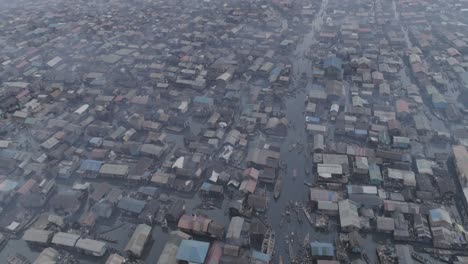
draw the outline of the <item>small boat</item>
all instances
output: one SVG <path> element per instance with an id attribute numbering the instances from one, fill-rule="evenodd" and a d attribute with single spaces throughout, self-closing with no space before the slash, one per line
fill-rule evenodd
<path id="1" fill-rule="evenodd" d="M 294 181 L 296 179 L 297 175 L 297 170 L 295 169 L 294 168 L 292 174 Z"/>
<path id="2" fill-rule="evenodd" d="M 163 230 L 167 230 L 168 228 L 168 224 L 166 219 L 165 218 L 161 224 L 161 226 Z"/>
<path id="3" fill-rule="evenodd" d="M 305 181 L 304 180 L 304 185 L 305 185 L 312 188 L 313 186 L 313 184 L 309 182 Z"/>
<path id="4" fill-rule="evenodd" d="M 301 145 L 298 150 L 298 154 L 302 153 L 304 149 L 303 148 Z"/>
<path id="5" fill-rule="evenodd" d="M 205 203 L 201 205 L 201 209 L 207 210 L 211 210 L 215 209 L 215 206 L 214 205 L 206 204 Z"/>
<path id="6" fill-rule="evenodd" d="M 270 229 L 266 231 L 265 237 L 262 243 L 262 251 L 264 254 L 273 255 L 273 253 L 275 245 L 275 232 L 272 230 Z"/>
<path id="7" fill-rule="evenodd" d="M 298 215 L 300 210 L 300 206 L 298 202 L 296 200 L 294 204 L 294 210 L 295 208 L 296 215 Z"/>
<path id="8" fill-rule="evenodd" d="M 307 219 L 311 225 L 315 225 L 314 224 L 313 220 L 309 212 L 305 206 L 302 207 L 302 208 L 305 215 Z"/>
<path id="9" fill-rule="evenodd" d="M 307 247 L 309 245 L 310 241 L 310 235 L 308 232 L 304 238 L 304 247 Z"/>
<path id="10" fill-rule="evenodd" d="M 283 264 L 283 259 L 281 255 L 279 257 L 279 261 L 278 262 L 279 264 Z"/>
<path id="11" fill-rule="evenodd" d="M 282 159 L 279 164 L 280 169 L 285 169 L 287 166 L 286 161 L 285 163 Z"/>
<path id="12" fill-rule="evenodd" d="M 295 262 L 295 258 L 293 246 L 291 242 L 289 242 L 288 247 L 288 251 L 290 258 L 291 262 L 293 263 Z"/>
<path id="13" fill-rule="evenodd" d="M 364 259 L 367 264 L 371 264 L 371 262 L 367 254 L 365 253 L 362 254 L 362 255 Z"/>
<path id="14" fill-rule="evenodd" d="M 305 170 L 305 174 L 308 175 L 310 174 L 310 171 L 308 167 L 306 167 Z"/>
<path id="15" fill-rule="evenodd" d="M 283 177 L 279 176 L 275 184 L 274 189 L 274 198 L 277 199 L 278 199 L 281 193 L 282 185 L 282 178 Z"/>
<path id="16" fill-rule="evenodd" d="M 288 244 L 288 251 L 291 262 L 292 263 L 296 263 L 296 258 L 293 245 L 294 243 L 294 233 L 292 233 L 290 237 L 290 240 Z"/>

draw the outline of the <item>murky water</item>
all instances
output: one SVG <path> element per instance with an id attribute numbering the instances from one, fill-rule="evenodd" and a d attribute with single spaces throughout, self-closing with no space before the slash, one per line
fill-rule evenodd
<path id="1" fill-rule="evenodd" d="M 281 216 L 284 212 L 287 205 L 290 201 L 306 202 L 308 198 L 308 187 L 304 185 L 304 181 L 314 182 L 313 174 L 305 175 L 305 165 L 312 171 L 312 161 L 310 157 L 305 155 L 306 151 L 299 153 L 295 151 L 289 151 L 289 145 L 294 144 L 301 144 L 306 150 L 308 139 L 304 127 L 304 106 L 305 95 L 312 85 L 312 81 L 308 81 L 305 87 L 294 87 L 294 95 L 285 100 L 286 116 L 292 126 L 281 145 L 281 158 L 287 165 L 287 169 L 281 172 L 283 176 L 283 186 L 280 198 L 275 202 L 271 196 L 270 205 L 267 214 L 267 220 L 272 226 L 276 233 L 277 240 L 275 259 L 282 255 L 285 263 L 289 263 L 287 246 L 285 236 L 295 233 L 296 241 L 294 248 L 297 252 L 300 248 L 304 237 L 309 232 L 311 241 L 333 242 L 336 237 L 336 221 L 332 224 L 329 232 L 318 232 L 311 227 L 301 212 L 302 225 L 293 216 L 290 223 L 285 223 L 281 226 Z M 294 78 L 293 86 L 297 86 L 301 76 L 305 75 L 309 80 L 312 76 L 312 65 L 310 60 L 305 57 L 315 42 L 315 34 L 321 29 L 329 0 L 323 0 L 309 31 L 295 49 L 293 62 Z M 155 226 L 153 230 L 153 240 L 144 253 L 143 259 L 148 263 L 155 263 L 158 258 L 167 240 L 168 234 L 162 231 L 160 227 Z M 0 254 L 0 259 L 4 260 L 8 256 L 19 252 L 33 261 L 41 249 L 30 249 L 23 240 L 11 240 Z M 111 247 L 121 251 L 133 232 L 134 224 L 125 223 L 122 227 L 110 233 L 109 236 L 118 240 L 117 244 L 112 244 Z M 225 207 L 228 201 L 224 201 L 224 207 L 218 210 L 204 211 L 202 212 L 218 222 L 227 226 L 229 221 Z M 375 243 L 381 239 L 377 236 L 370 235 L 365 238 L 369 256 L 373 262 L 375 258 Z M 197 194 L 193 198 L 187 198 L 187 213 L 195 212 L 195 208 L 200 202 Z M 170 135 L 167 139 L 179 146 L 183 144 L 181 135 Z M 102 259 L 97 259 L 80 256 L 81 263 L 103 263 Z M 104 230 L 118 225 L 116 217 L 114 222 L 110 221 L 107 226 L 99 227 Z M 194 134 L 200 130 L 200 126 L 194 125 Z M 297 176 L 295 180 L 292 178 L 293 170 L 297 170 Z"/>
<path id="2" fill-rule="evenodd" d="M 302 247 L 302 243 L 306 234 L 309 233 L 311 242 L 315 240 L 326 242 L 333 242 L 337 233 L 333 229 L 337 227 L 332 225 L 332 230 L 326 233 L 317 232 L 310 225 L 304 217 L 301 211 L 299 215 L 302 220 L 302 225 L 293 216 L 290 223 L 285 222 L 281 227 L 281 216 L 285 211 L 286 207 L 290 201 L 306 202 L 308 199 L 308 187 L 304 185 L 304 181 L 314 182 L 314 174 L 306 175 L 305 170 L 305 166 L 309 166 L 309 171 L 312 171 L 312 161 L 310 156 L 306 156 L 306 151 L 299 153 L 296 151 L 289 151 L 290 144 L 301 144 L 306 150 L 308 140 L 305 128 L 305 117 L 303 112 L 305 108 L 304 100 L 307 93 L 311 86 L 311 81 L 308 81 L 306 87 L 297 87 L 292 97 L 286 99 L 286 116 L 291 126 L 286 137 L 282 143 L 281 152 L 281 158 L 287 164 L 287 168 L 283 173 L 283 186 L 280 198 L 276 201 L 272 200 L 267 214 L 268 218 L 272 225 L 277 237 L 276 258 L 282 255 L 284 260 L 289 260 L 288 253 L 288 247 L 285 237 L 294 233 L 296 242 L 294 248 L 296 252 Z M 315 41 L 315 35 L 320 29 L 322 25 L 326 8 L 328 4 L 328 0 L 324 0 L 313 22 L 309 33 L 305 35 L 301 43 L 298 44 L 294 53 L 295 57 L 293 62 L 294 78 L 297 82 L 292 84 L 297 86 L 300 81 L 301 76 L 305 75 L 309 80 L 312 76 L 312 66 L 311 61 L 304 56 L 309 52 Z M 293 170 L 297 171 L 297 178 L 293 179 Z"/>

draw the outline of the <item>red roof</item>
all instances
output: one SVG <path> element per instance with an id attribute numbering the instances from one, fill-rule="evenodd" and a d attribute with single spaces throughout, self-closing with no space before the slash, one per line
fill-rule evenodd
<path id="1" fill-rule="evenodd" d="M 197 232 L 204 232 L 204 233 L 208 232 L 208 227 L 212 220 L 201 216 L 193 215 L 183 215 L 180 219 L 178 223 L 178 228 Z"/>
<path id="2" fill-rule="evenodd" d="M 259 176 L 259 174 L 260 174 L 258 170 L 254 168 L 248 168 L 244 170 L 244 176 L 253 178 L 253 179 L 257 180 Z"/>
<path id="3" fill-rule="evenodd" d="M 400 113 L 409 113 L 410 111 L 409 107 L 409 103 L 405 100 L 401 99 L 398 99 L 396 103 L 397 112 Z"/>
<path id="4" fill-rule="evenodd" d="M 30 179 L 24 183 L 18 190 L 17 192 L 23 195 L 29 193 L 37 184 L 37 183 L 34 179 Z"/>
<path id="5" fill-rule="evenodd" d="M 222 255 L 223 250 L 220 242 L 215 242 L 210 248 L 210 249 L 204 263 L 207 264 L 219 263 Z"/>

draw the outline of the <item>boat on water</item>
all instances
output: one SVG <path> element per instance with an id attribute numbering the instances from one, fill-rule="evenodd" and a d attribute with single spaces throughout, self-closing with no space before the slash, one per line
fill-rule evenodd
<path id="1" fill-rule="evenodd" d="M 290 258 L 291 262 L 295 262 L 295 259 L 293 246 L 291 242 L 288 245 L 288 251 Z"/>
<path id="2" fill-rule="evenodd" d="M 296 201 L 294 203 L 294 208 L 297 216 L 298 215 L 299 215 L 301 205 Z"/>
<path id="3" fill-rule="evenodd" d="M 275 244 L 275 233 L 273 230 L 269 229 L 266 233 L 264 239 L 262 243 L 262 252 L 271 256 L 272 255 L 273 255 Z"/>
<path id="4" fill-rule="evenodd" d="M 310 213 L 305 206 L 302 206 L 303 211 L 307 219 L 311 225 L 315 225 L 314 224 L 312 217 Z"/>
<path id="5" fill-rule="evenodd" d="M 366 253 L 362 253 L 362 256 L 367 264 L 371 264 L 371 262 L 367 254 Z"/>
<path id="6" fill-rule="evenodd" d="M 290 240 L 288 244 L 288 251 L 291 262 L 292 263 L 296 263 L 296 258 L 293 245 L 294 244 L 294 240 L 293 239 L 294 235 L 293 233 L 290 237 Z"/>
<path id="7" fill-rule="evenodd" d="M 279 261 L 278 262 L 279 264 L 283 264 L 283 259 L 281 255 L 279 257 Z"/>
<path id="8" fill-rule="evenodd" d="M 274 189 L 274 198 L 277 199 L 278 199 L 281 193 L 282 185 L 282 178 L 283 177 L 279 176 L 275 184 Z"/>
<path id="9" fill-rule="evenodd" d="M 292 174 L 294 181 L 296 179 L 297 175 L 297 170 L 295 169 L 293 169 Z"/>
<path id="10" fill-rule="evenodd" d="M 313 186 L 313 184 L 309 182 L 305 181 L 304 180 L 304 185 L 305 185 L 312 188 Z"/>
<path id="11" fill-rule="evenodd" d="M 306 166 L 305 170 L 305 174 L 308 175 L 310 174 L 310 171 L 308 167 Z"/>
<path id="12" fill-rule="evenodd" d="M 165 218 L 161 224 L 161 226 L 163 230 L 167 230 L 168 228 L 168 224 L 166 219 Z"/>
<path id="13" fill-rule="evenodd" d="M 306 247 L 309 245 L 310 241 L 310 235 L 311 234 L 307 233 L 304 238 L 304 242 L 303 246 Z"/>

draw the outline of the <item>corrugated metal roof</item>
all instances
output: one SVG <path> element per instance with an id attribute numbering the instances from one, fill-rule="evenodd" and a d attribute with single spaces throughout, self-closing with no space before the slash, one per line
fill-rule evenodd
<path id="1" fill-rule="evenodd" d="M 333 67 L 338 68 L 336 69 L 341 69 L 343 63 L 341 59 L 336 57 L 329 57 L 324 59 L 324 68 Z"/>
<path id="2" fill-rule="evenodd" d="M 18 185 L 18 183 L 7 179 L 0 183 L 0 192 L 8 192 L 14 190 Z"/>
<path id="3" fill-rule="evenodd" d="M 121 198 L 118 204 L 118 208 L 124 210 L 134 213 L 136 213 L 138 214 L 142 212 L 145 206 L 146 203 L 147 202 L 128 197 Z"/>
<path id="4" fill-rule="evenodd" d="M 45 248 L 39 255 L 36 259 L 33 264 L 54 264 L 56 263 L 58 259 L 59 253 L 58 251 L 54 249 L 49 247 L 50 248 Z"/>
<path id="5" fill-rule="evenodd" d="M 144 247 L 148 240 L 150 236 L 152 228 L 149 226 L 145 224 L 141 224 L 136 227 L 136 228 L 129 241 L 125 248 L 125 251 L 128 251 L 134 255 L 138 257 L 142 254 Z"/>
<path id="6" fill-rule="evenodd" d="M 126 260 L 125 258 L 115 253 L 114 253 L 110 255 L 105 264 L 124 264 Z"/>
<path id="7" fill-rule="evenodd" d="M 100 169 L 103 163 L 102 161 L 92 160 L 83 160 L 81 163 L 79 170 L 80 171 L 86 171 L 99 172 Z"/>
<path id="8" fill-rule="evenodd" d="M 75 246 L 77 248 L 91 252 L 98 253 L 96 254 L 103 255 L 106 250 L 106 248 L 107 244 L 104 242 L 96 240 L 85 238 L 80 238 L 77 242 Z"/>
<path id="9" fill-rule="evenodd" d="M 452 224 L 452 220 L 449 214 L 445 209 L 440 208 L 436 209 L 430 210 L 429 215 L 431 223 L 444 221 L 450 224 Z"/>
<path id="10" fill-rule="evenodd" d="M 193 263 L 204 263 L 206 257 L 208 252 L 209 247 L 209 243 L 193 240 L 183 240 L 181 243 L 177 252 L 176 259 L 180 261 L 185 261 Z"/>
<path id="11" fill-rule="evenodd" d="M 382 181 L 382 177 L 381 173 L 380 168 L 377 164 L 373 163 L 372 163 L 370 164 L 369 165 L 369 175 L 371 180 L 378 181 Z"/>
<path id="12" fill-rule="evenodd" d="M 270 263 L 271 259 L 271 256 L 267 254 L 254 250 L 252 252 L 252 258 L 256 260 L 259 260 L 266 263 Z"/>
<path id="13" fill-rule="evenodd" d="M 160 255 L 159 259 L 157 263 L 158 264 L 177 263 L 176 258 L 177 253 L 180 243 L 185 239 L 191 239 L 191 236 L 181 231 L 172 231 Z M 210 264 L 212 263 L 207 262 Z"/>
<path id="14" fill-rule="evenodd" d="M 343 169 L 341 165 L 335 164 L 318 164 L 317 167 L 317 171 L 319 175 L 326 174 L 343 174 Z"/>
<path id="15" fill-rule="evenodd" d="M 230 222 L 227 232 L 226 237 L 226 239 L 239 239 L 241 234 L 242 229 L 244 222 L 244 218 L 240 217 L 233 217 Z"/>
<path id="16" fill-rule="evenodd" d="M 339 196 L 337 192 L 322 189 L 316 188 L 310 188 L 310 200 L 313 201 L 328 201 L 337 202 L 339 198 Z"/>
<path id="17" fill-rule="evenodd" d="M 127 165 L 115 164 L 103 164 L 99 171 L 102 174 L 115 175 L 126 176 L 128 173 L 129 168 Z"/>
<path id="18" fill-rule="evenodd" d="M 57 245 L 61 245 L 70 247 L 74 247 L 77 241 L 80 237 L 79 235 L 75 234 L 60 232 L 56 234 L 55 235 L 52 240 L 52 243 Z"/>
<path id="19" fill-rule="evenodd" d="M 28 242 L 42 243 L 46 244 L 45 243 L 49 242 L 49 240 L 53 232 L 51 231 L 36 229 L 29 229 L 27 230 L 26 230 L 22 238 L 24 240 Z"/>
<path id="20" fill-rule="evenodd" d="M 353 227 L 360 228 L 360 220 L 357 209 L 357 205 L 353 202 L 349 200 L 344 200 L 339 202 L 339 209 L 340 221 L 341 227 Z"/>
<path id="21" fill-rule="evenodd" d="M 214 104 L 214 100 L 212 98 L 204 96 L 196 96 L 193 100 L 194 103 L 203 104 L 212 105 Z"/>
<path id="22" fill-rule="evenodd" d="M 329 243 L 316 242 L 312 242 L 310 243 L 311 249 L 311 254 L 314 256 L 326 256 L 333 257 L 334 255 L 334 248 L 333 244 Z"/>

